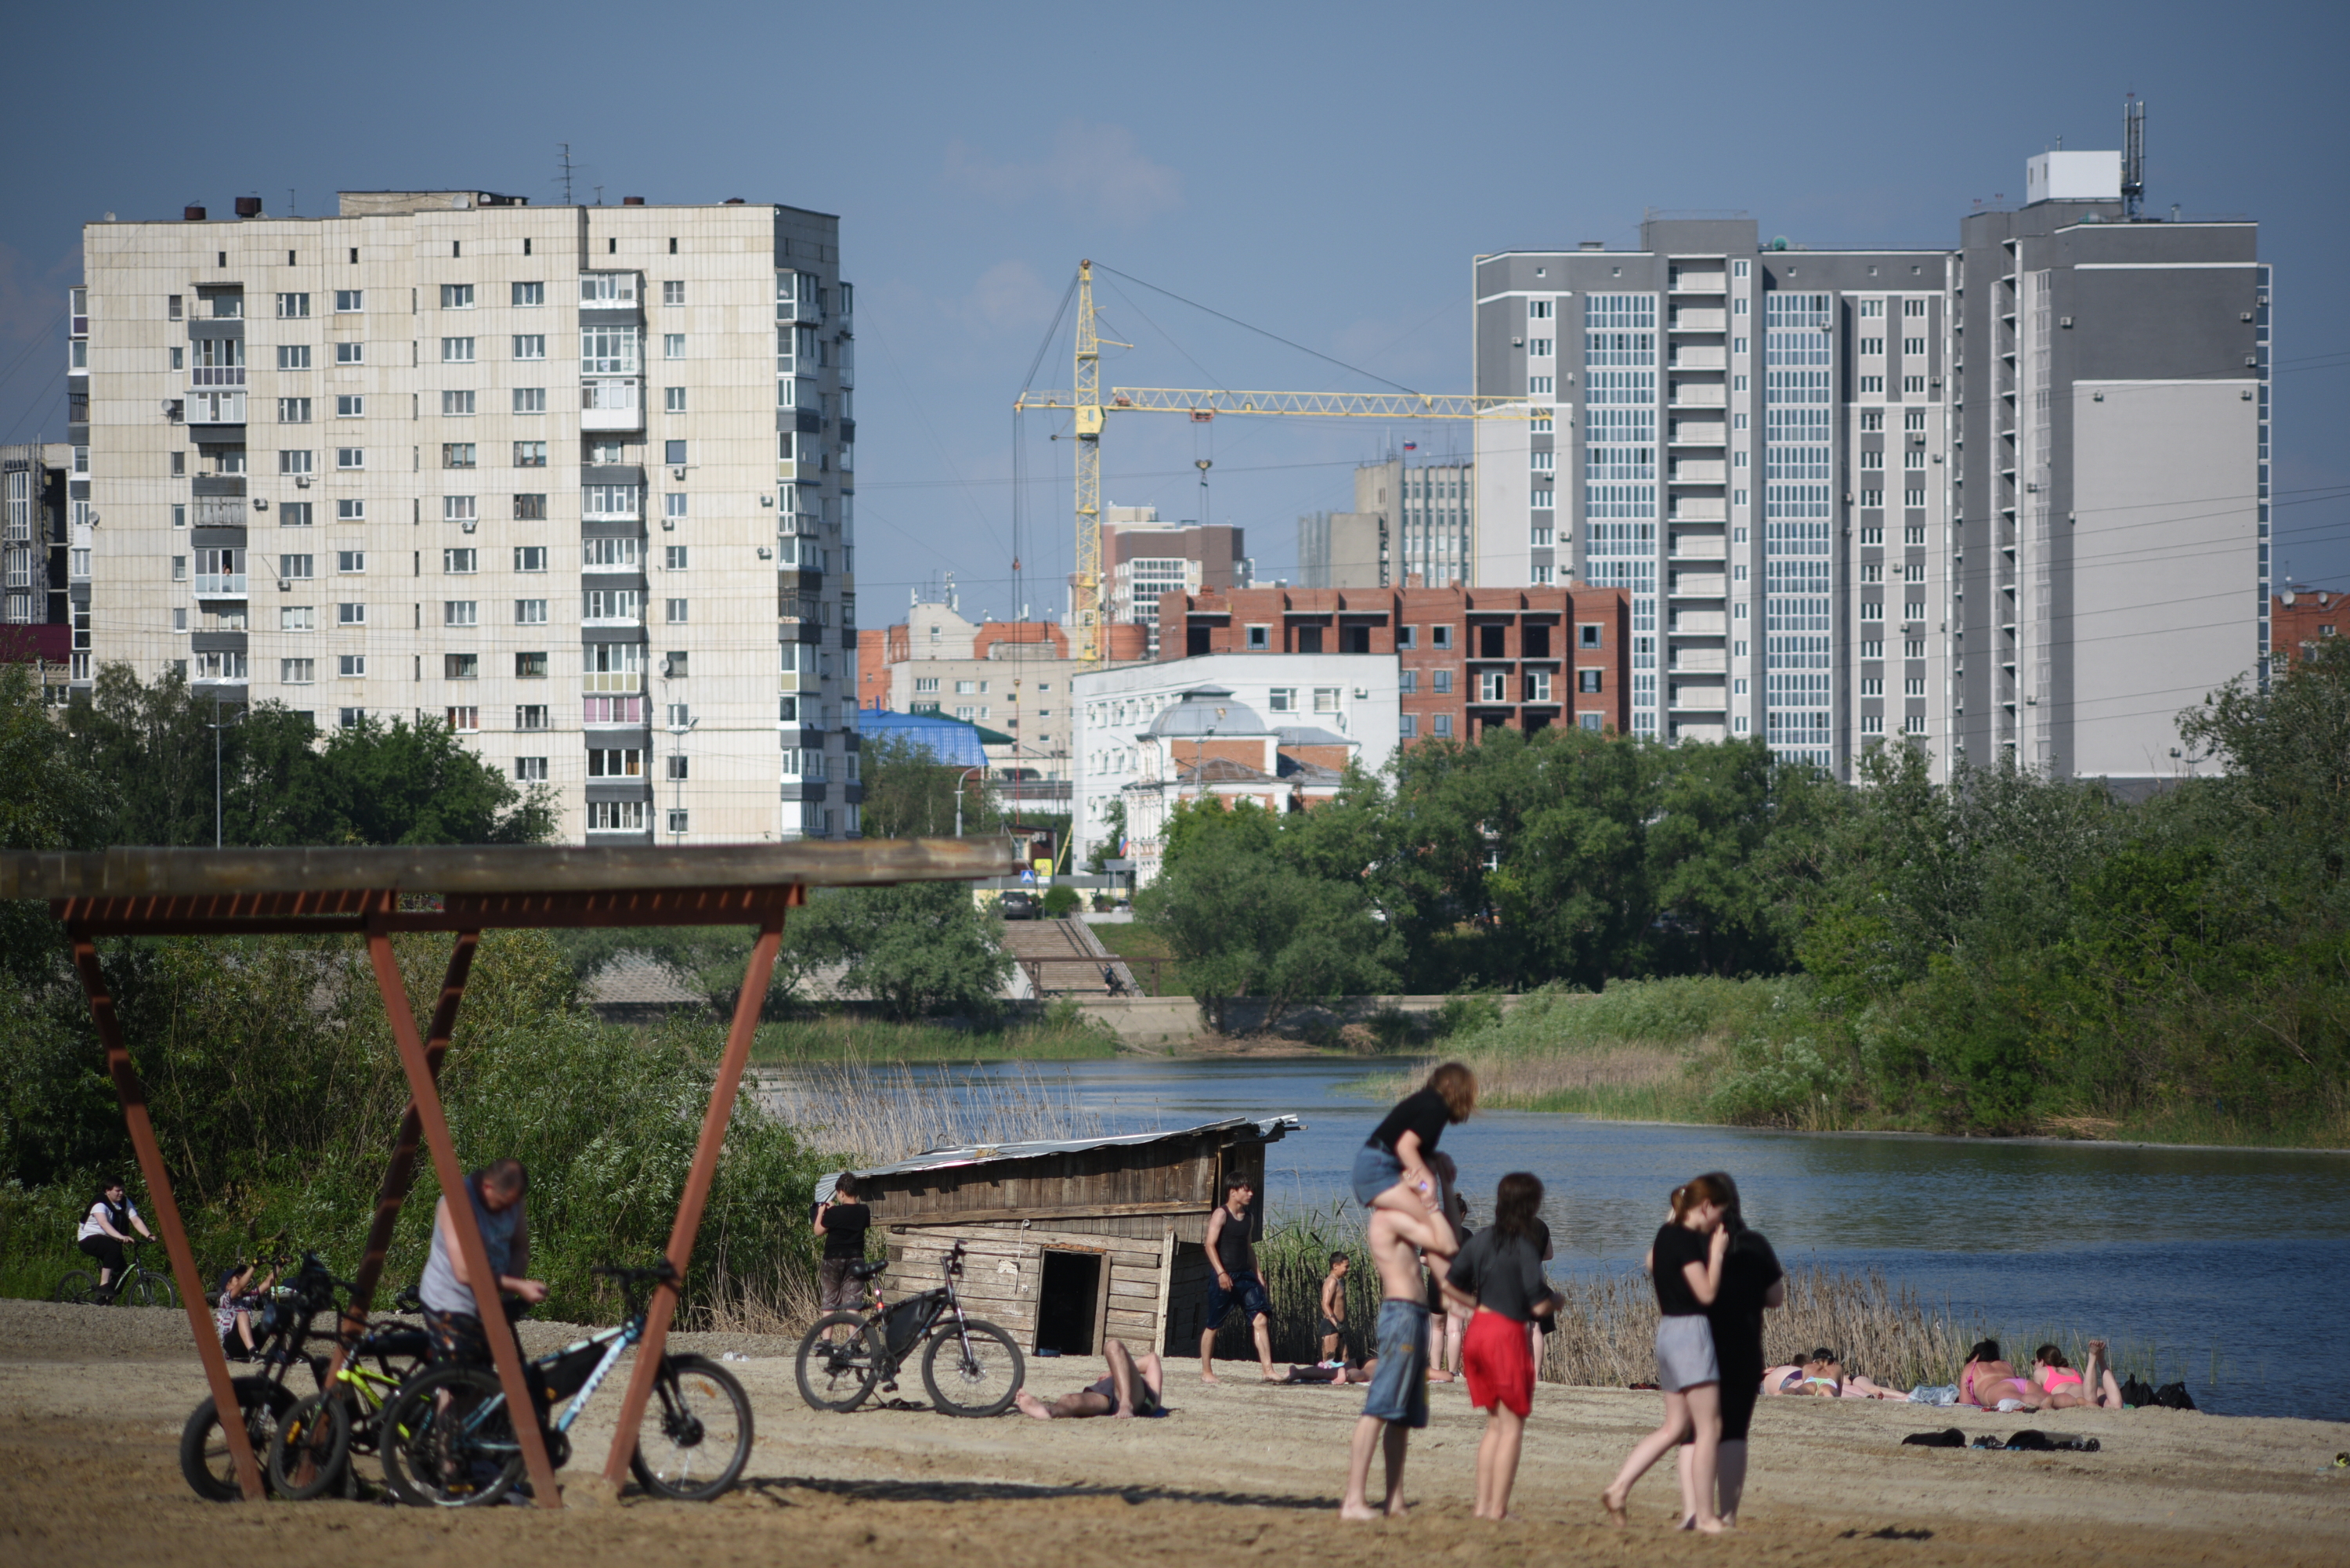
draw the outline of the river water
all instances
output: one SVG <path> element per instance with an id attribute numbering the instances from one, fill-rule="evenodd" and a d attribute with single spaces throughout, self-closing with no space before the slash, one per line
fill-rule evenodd
<path id="1" fill-rule="evenodd" d="M 2350 1296 L 2350 1156 L 1792 1133 L 1613 1122 L 1550 1114 L 1488 1110 L 1448 1132 L 1442 1146 L 1461 1165 L 1463 1189 L 1482 1217 L 1502 1174 L 1525 1168 L 1544 1179 L 1559 1274 L 1637 1269 L 1674 1185 L 1709 1168 L 1727 1169 L 1739 1180 L 1749 1222 L 1768 1235 L 1786 1264 L 1880 1270 L 1931 1303 L 1999 1332 L 2016 1355 L 2051 1330 L 2106 1337 L 2163 1382 L 2181 1377 L 2207 1410 L 2350 1420 L 2350 1366 L 2339 1321 Z M 1232 1116 L 1297 1113 L 1306 1125 L 1266 1151 L 1272 1210 L 1322 1207 L 1345 1196 L 1351 1159 L 1380 1112 L 1357 1088 L 1367 1066 L 1338 1058 L 1121 1060 L 911 1069 L 952 1089 L 1003 1078 L 1036 1081 L 1100 1120 L 1104 1133 L 1173 1129 Z"/>

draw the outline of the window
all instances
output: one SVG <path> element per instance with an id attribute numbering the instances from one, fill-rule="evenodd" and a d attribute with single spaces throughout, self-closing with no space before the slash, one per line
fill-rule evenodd
<path id="1" fill-rule="evenodd" d="M 1503 671 L 1483 671 L 1477 675 L 1478 700 L 1482 702 L 1501 702 L 1506 701 L 1506 677 Z"/>
<path id="2" fill-rule="evenodd" d="M 664 306 L 682 306 L 685 302 L 685 283 L 681 280 L 669 280 L 662 283 L 662 303 Z"/>
<path id="3" fill-rule="evenodd" d="M 588 831 L 641 831 L 645 828 L 647 805 L 644 801 L 589 801 Z"/>
<path id="4" fill-rule="evenodd" d="M 518 599 L 514 602 L 515 624 L 524 626 L 541 625 L 546 624 L 547 601 L 543 598 L 530 599 Z"/>
<path id="5" fill-rule="evenodd" d="M 366 569 L 366 556 L 364 550 L 342 550 L 337 552 L 336 572 L 339 575 L 362 575 Z"/>
<path id="6" fill-rule="evenodd" d="M 672 492 L 664 493 L 663 504 L 663 517 L 671 521 L 682 520 L 688 515 L 687 494 Z"/>
<path id="7" fill-rule="evenodd" d="M 276 346 L 276 368 L 281 371 L 306 371 L 311 368 L 311 349 L 309 345 L 291 344 Z"/>
<path id="8" fill-rule="evenodd" d="M 343 472 L 359 471 L 365 469 L 365 457 L 364 449 L 348 447 L 337 448 L 337 469 Z"/>
<path id="9" fill-rule="evenodd" d="M 356 707 L 344 707 L 338 710 L 338 721 L 339 727 L 347 730 L 363 727 L 366 722 L 364 709 Z"/>
<path id="10" fill-rule="evenodd" d="M 1925 680 L 1921 677 L 1908 677 L 1904 680 L 1904 695 L 1910 697 L 1923 697 L 1926 693 Z"/>
<path id="11" fill-rule="evenodd" d="M 476 601 L 443 601 L 443 626 L 450 628 L 472 627 L 478 624 L 478 605 Z"/>
<path id="12" fill-rule="evenodd" d="M 519 361 L 544 360 L 546 357 L 546 337 L 544 334 L 530 335 L 515 335 L 512 339 L 513 358 Z"/>
<path id="13" fill-rule="evenodd" d="M 301 606 L 297 607 L 280 607 L 279 629 L 283 632 L 309 632 L 315 629 L 315 607 Z"/>
<path id="14" fill-rule="evenodd" d="M 364 291 L 359 289 L 337 289 L 335 293 L 335 312 L 339 313 L 354 313 L 364 310 Z"/>
<path id="15" fill-rule="evenodd" d="M 671 570 L 684 570 L 688 568 L 689 548 L 684 545 L 670 545 L 665 548 L 665 568 Z M 1045 689 L 1040 684 L 1040 690 Z"/>
<path id="16" fill-rule="evenodd" d="M 172 320 L 180 320 L 183 318 L 183 296 L 179 295 L 167 296 L 167 318 Z"/>
<path id="17" fill-rule="evenodd" d="M 441 396 L 441 410 L 443 416 L 452 417 L 473 416 L 475 412 L 475 392 L 469 390 L 443 390 Z"/>
<path id="18" fill-rule="evenodd" d="M 637 300 L 637 274 L 612 272 L 585 274 L 581 279 L 581 304 L 589 308 L 610 308 L 621 306 L 633 306 Z"/>
<path id="19" fill-rule="evenodd" d="M 446 469 L 465 469 L 476 466 L 476 444 L 470 442 L 457 443 L 443 443 L 442 449 L 442 466 Z"/>
<path id="20" fill-rule="evenodd" d="M 443 522 L 470 523 L 477 520 L 477 497 L 471 495 L 443 495 Z"/>
<path id="21" fill-rule="evenodd" d="M 515 761 L 515 776 L 517 782 L 529 783 L 542 783 L 547 780 L 547 759 L 544 757 L 517 757 Z"/>
<path id="22" fill-rule="evenodd" d="M 440 288 L 441 307 L 444 309 L 473 309 L 475 303 L 474 286 L 468 284 L 442 284 Z"/>
<path id="23" fill-rule="evenodd" d="M 365 396 L 360 394 L 338 394 L 336 400 L 336 414 L 338 418 L 364 418 L 365 409 Z"/>
<path id="24" fill-rule="evenodd" d="M 311 422 L 312 400 L 308 398 L 278 398 L 276 403 L 278 422 L 288 424 L 306 424 Z"/>
<path id="25" fill-rule="evenodd" d="M 531 521 L 546 520 L 546 496 L 543 493 L 515 493 L 513 497 L 513 515 L 515 520 Z"/>
<path id="26" fill-rule="evenodd" d="M 546 546 L 516 546 L 513 550 L 514 571 L 525 573 L 542 573 L 547 570 L 547 551 Z"/>
<path id="27" fill-rule="evenodd" d="M 588 570 L 607 569 L 636 569 L 640 559 L 639 541 L 632 537 L 584 539 L 581 545 L 583 568 Z"/>
<path id="28" fill-rule="evenodd" d="M 667 825 L 666 831 L 672 835 L 683 835 L 689 832 L 690 811 L 681 809 L 671 809 L 665 813 Z M 684 759 L 677 758 L 671 760 L 681 765 Z M 850 808 L 853 825 L 856 807 Z M 853 753 L 850 759 L 852 765 L 856 760 Z M 681 773 L 672 776 L 683 777 Z"/>
<path id="29" fill-rule="evenodd" d="M 668 360 L 683 360 L 686 357 L 686 336 L 681 332 L 663 335 L 663 358 Z"/>
<path id="30" fill-rule="evenodd" d="M 1923 508 L 1927 504 L 1927 492 L 1920 488 L 1908 488 L 1904 491 L 1904 504 L 1906 508 L 1916 509 Z"/>
<path id="31" fill-rule="evenodd" d="M 686 389 L 680 387 L 667 387 L 663 391 L 665 413 L 682 413 L 686 411 Z"/>
<path id="32" fill-rule="evenodd" d="M 670 440 L 664 442 L 665 450 L 664 462 L 670 465 L 681 466 L 688 464 L 688 443 L 681 440 Z"/>
<path id="33" fill-rule="evenodd" d="M 686 598 L 672 597 L 666 600 L 666 620 L 671 624 L 683 624 L 689 620 L 689 602 Z"/>
<path id="34" fill-rule="evenodd" d="M 1904 431 L 1914 432 L 1923 432 L 1926 429 L 1926 418 L 1924 410 L 1911 410 L 1904 412 Z"/>
<path id="35" fill-rule="evenodd" d="M 1884 379 L 1882 375 L 1864 375 L 1859 378 L 1859 391 L 1864 394 L 1882 394 L 1884 390 Z"/>
<path id="36" fill-rule="evenodd" d="M 443 548 L 443 571 L 447 574 L 469 575 L 478 571 L 478 551 L 470 547 L 459 548 Z"/>
<path id="37" fill-rule="evenodd" d="M 1274 688 L 1268 691 L 1268 709 L 1274 712 L 1293 712 L 1297 711 L 1296 689 Z"/>
<path id="38" fill-rule="evenodd" d="M 1905 357 L 1922 357 L 1926 352 L 1926 339 L 1922 337 L 1905 337 L 1902 341 L 1902 350 Z"/>
<path id="39" fill-rule="evenodd" d="M 1552 700 L 1551 688 L 1552 677 L 1549 671 L 1527 671 L 1524 677 L 1524 701 L 1531 702 L 1548 702 Z"/>
<path id="40" fill-rule="evenodd" d="M 1418 731 L 1418 722 L 1416 715 L 1403 714 L 1399 716 L 1399 733 L 1400 737 L 1408 740 L 1416 737 Z"/>
<path id="41" fill-rule="evenodd" d="M 1451 714 L 1441 714 L 1433 715 L 1432 725 L 1433 735 L 1441 738 L 1450 738 L 1453 732 L 1453 722 Z"/>
<path id="42" fill-rule="evenodd" d="M 584 615 L 588 621 L 615 621 L 634 622 L 641 617 L 642 594 L 631 589 L 589 589 L 584 593 Z"/>
<path id="43" fill-rule="evenodd" d="M 281 450 L 278 453 L 278 471 L 281 475 L 307 475 L 313 472 L 313 453 L 308 451 Z"/>
<path id="44" fill-rule="evenodd" d="M 1913 448 L 1904 452 L 1904 470 L 1923 470 L 1926 466 L 1926 452 L 1921 449 Z"/>
<path id="45" fill-rule="evenodd" d="M 1904 527 L 1904 541 L 1905 545 L 1920 545 L 1926 544 L 1926 528 L 1921 524 L 1911 524 Z"/>
<path id="46" fill-rule="evenodd" d="M 1554 301 L 1546 299 L 1529 299 L 1528 304 L 1528 319 L 1544 320 L 1552 319 Z"/>
<path id="47" fill-rule="evenodd" d="M 625 484 L 590 484 L 584 487 L 584 516 L 636 519 L 639 511 L 639 486 Z"/>
<path id="48" fill-rule="evenodd" d="M 311 579 L 314 576 L 314 557 L 307 553 L 280 556 L 278 575 L 281 579 L 292 581 Z"/>
<path id="49" fill-rule="evenodd" d="M 1265 650 L 1270 649 L 1270 627 L 1253 625 L 1246 628 L 1246 646 L 1251 650 Z"/>
<path id="50" fill-rule="evenodd" d="M 1583 669 L 1575 671 L 1576 679 L 1576 689 L 1579 693 L 1601 693 L 1604 688 L 1604 670 L 1594 669 Z"/>
<path id="51" fill-rule="evenodd" d="M 1406 669 L 1399 672 L 1399 693 L 1409 695 L 1416 693 L 1418 690 L 1418 670 Z"/>
<path id="52" fill-rule="evenodd" d="M 1911 714 L 1905 717 L 1903 722 L 1903 732 L 1910 734 L 1923 734 L 1927 732 L 1927 721 L 1924 714 Z"/>
<path id="53" fill-rule="evenodd" d="M 286 502 L 280 504 L 278 511 L 278 523 L 281 527 L 308 527 L 312 525 L 313 518 L 312 504 L 307 502 Z"/>
<path id="54" fill-rule="evenodd" d="M 518 731 L 544 731 L 549 728 L 549 710 L 545 704 L 533 705 L 518 705 L 515 710 L 515 728 Z"/>
<path id="55" fill-rule="evenodd" d="M 1885 339 L 1881 337 L 1863 337 L 1857 339 L 1857 352 L 1864 357 L 1882 357 L 1885 352 Z"/>
<path id="56" fill-rule="evenodd" d="M 279 318 L 290 319 L 307 318 L 311 316 L 310 296 L 307 293 L 281 293 L 276 295 L 276 314 Z"/>
<path id="57" fill-rule="evenodd" d="M 1883 581 L 1883 568 L 1881 565 L 1865 564 L 1860 568 L 1861 579 L 1862 583 L 1877 583 Z"/>
<path id="58" fill-rule="evenodd" d="M 1883 731 L 1883 720 L 1880 714 L 1863 714 L 1860 722 L 1860 730 L 1863 734 L 1881 734 Z"/>
<path id="59" fill-rule="evenodd" d="M 1904 299 L 1902 314 L 1904 317 L 1914 318 L 1923 318 L 1927 313 L 1927 301 L 1919 298 Z"/>
<path id="60" fill-rule="evenodd" d="M 1902 389 L 1905 395 L 1922 395 L 1926 389 L 1926 378 L 1920 374 L 1917 376 L 1903 376 L 1902 380 Z"/>
<path id="61" fill-rule="evenodd" d="M 365 517 L 365 503 L 363 499 L 343 499 L 337 502 L 337 521 L 341 522 L 363 521 Z"/>
<path id="62" fill-rule="evenodd" d="M 1861 470 L 1881 470 L 1884 466 L 1884 452 L 1880 450 L 1864 450 L 1859 454 Z"/>
<path id="63" fill-rule="evenodd" d="M 444 680 L 476 680 L 479 673 L 479 655 L 473 653 L 448 653 L 443 655 L 443 667 Z"/>
<path id="64" fill-rule="evenodd" d="M 280 659 L 280 683 L 290 685 L 308 685 L 316 682 L 316 661 L 312 659 Z"/>
<path id="65" fill-rule="evenodd" d="M 1453 672 L 1447 670 L 1438 670 L 1431 672 L 1433 691 L 1439 694 L 1450 694 L 1453 689 L 1452 680 Z"/>
<path id="66" fill-rule="evenodd" d="M 441 338 L 441 358 L 442 363 L 473 363 L 475 358 L 475 340 L 469 337 L 449 337 Z"/>
<path id="67" fill-rule="evenodd" d="M 515 674 L 516 679 L 548 679 L 549 655 L 544 651 L 517 651 L 515 656 Z"/>
<path id="68" fill-rule="evenodd" d="M 510 285 L 510 304 L 515 307 L 539 307 L 545 305 L 545 286 L 543 282 L 515 282 Z"/>
<path id="69" fill-rule="evenodd" d="M 365 344 L 358 342 L 341 342 L 335 345 L 335 363 L 338 365 L 359 365 L 365 363 Z"/>
<path id="70" fill-rule="evenodd" d="M 640 750 L 633 748 L 592 748 L 588 752 L 588 774 L 590 778 L 635 778 L 643 776 L 643 755 Z"/>
<path id="71" fill-rule="evenodd" d="M 365 655 L 345 654 L 338 658 L 338 673 L 340 678 L 363 678 L 366 673 Z"/>
<path id="72" fill-rule="evenodd" d="M 672 781 L 686 781 L 689 777 L 689 759 L 681 754 L 672 754 L 667 758 L 666 777 Z"/>
<path id="73" fill-rule="evenodd" d="M 588 375 L 634 376 L 639 369 L 638 328 L 633 326 L 599 326 L 581 327 L 581 372 Z M 544 342 L 541 338 L 539 354 L 534 357 L 544 358 Z"/>
<path id="74" fill-rule="evenodd" d="M 513 412 L 516 414 L 543 414 L 546 412 L 546 389 L 542 388 L 517 388 L 513 389 Z"/>
<path id="75" fill-rule="evenodd" d="M 1881 298 L 1868 298 L 1856 301 L 1856 315 L 1862 319 L 1873 319 L 1883 318 L 1885 301 Z"/>
<path id="76" fill-rule="evenodd" d="M 1883 606 L 1881 602 L 1872 601 L 1864 601 L 1860 607 L 1860 619 L 1864 621 L 1883 621 Z"/>

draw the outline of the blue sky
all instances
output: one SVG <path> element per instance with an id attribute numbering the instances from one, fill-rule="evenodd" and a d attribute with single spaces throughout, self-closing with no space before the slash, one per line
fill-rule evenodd
<path id="1" fill-rule="evenodd" d="M 1071 553 L 1066 448 L 1032 421 L 1016 506 L 1012 405 L 1081 254 L 1168 292 L 1114 278 L 1100 291 L 1107 331 L 1133 343 L 1106 370 L 1127 384 L 1366 389 L 1378 384 L 1315 355 L 1420 389 L 1466 389 L 1471 256 L 1513 246 L 1634 242 L 1643 209 L 1742 209 L 1797 243 L 1949 245 L 1975 198 L 2020 197 L 2024 159 L 2050 145 L 2116 146 L 2125 91 L 2147 99 L 2149 210 L 2255 215 L 2276 281 L 2278 560 L 2297 577 L 2350 587 L 2350 193 L 2338 74 L 2350 51 L 2350 7 L 2335 5 L 2059 5 L 1719 6 L 1191 5 L 1183 6 L 456 5 L 426 2 L 388 9 L 284 5 L 44 7 L 14 22 L 0 224 L 0 440 L 63 435 L 62 290 L 78 275 L 78 224 L 107 211 L 153 219 L 257 192 L 272 211 L 328 212 L 337 188 L 485 188 L 556 202 L 556 143 L 570 143 L 581 200 L 778 201 L 841 214 L 845 275 L 858 285 L 860 584 L 871 620 L 951 570 L 972 609 L 1058 608 Z M 1298 513 L 1347 504 L 1351 463 L 1395 438 L 1440 452 L 1455 434 L 1301 421 L 1136 418 L 1114 425 L 1105 451 L 1108 500 L 1198 516 L 1197 457 L 1214 462 L 1209 514 L 1244 526 L 1263 574 L 1291 572 Z M 1176 295 L 1268 330 L 1298 348 L 1217 322 Z M 1066 384 L 1066 337 L 1046 358 L 1036 384 Z"/>

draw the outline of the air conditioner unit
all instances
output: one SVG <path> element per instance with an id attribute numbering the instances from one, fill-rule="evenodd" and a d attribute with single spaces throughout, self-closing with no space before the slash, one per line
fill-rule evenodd
<path id="1" fill-rule="evenodd" d="M 290 592 L 292 586 L 291 580 L 281 577 L 278 581 L 278 587 L 280 592 Z"/>
<path id="2" fill-rule="evenodd" d="M 477 520 L 469 519 L 463 522 L 461 525 L 463 532 L 468 535 L 474 533 L 477 527 Z"/>
<path id="3" fill-rule="evenodd" d="M 774 553 L 771 547 L 762 545 L 757 548 L 757 557 L 763 560 L 772 559 Z"/>
<path id="4" fill-rule="evenodd" d="M 676 524 L 674 518 L 664 516 L 662 523 L 663 531 L 674 531 Z"/>
<path id="5" fill-rule="evenodd" d="M 687 473 L 686 468 L 682 466 L 676 466 L 671 469 L 672 477 L 674 481 L 681 482 L 685 480 Z"/>
<path id="6" fill-rule="evenodd" d="M 2064 316 L 2059 318 L 2059 326 L 2064 328 L 2071 328 L 2074 325 L 2074 317 L 2070 316 Z"/>
<path id="7" fill-rule="evenodd" d="M 763 494 L 760 499 L 760 503 L 763 506 L 773 508 L 775 504 L 775 498 L 770 494 Z"/>
<path id="8" fill-rule="evenodd" d="M 307 489 L 310 487 L 312 483 L 311 477 L 307 475 L 300 475 L 296 478 L 296 486 L 300 489 Z"/>
<path id="9" fill-rule="evenodd" d="M 265 498 L 256 497 L 252 501 L 255 511 L 267 511 L 269 504 L 268 501 Z"/>

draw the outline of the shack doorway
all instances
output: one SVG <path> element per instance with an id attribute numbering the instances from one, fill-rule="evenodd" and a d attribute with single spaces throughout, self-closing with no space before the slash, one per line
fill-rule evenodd
<path id="1" fill-rule="evenodd" d="M 1097 1353 L 1097 1325 L 1100 1318 L 1104 1257 L 1098 1252 L 1047 1250 L 1043 1252 L 1035 1345 L 1037 1352 L 1051 1351 L 1068 1356 L 1089 1356 Z"/>

